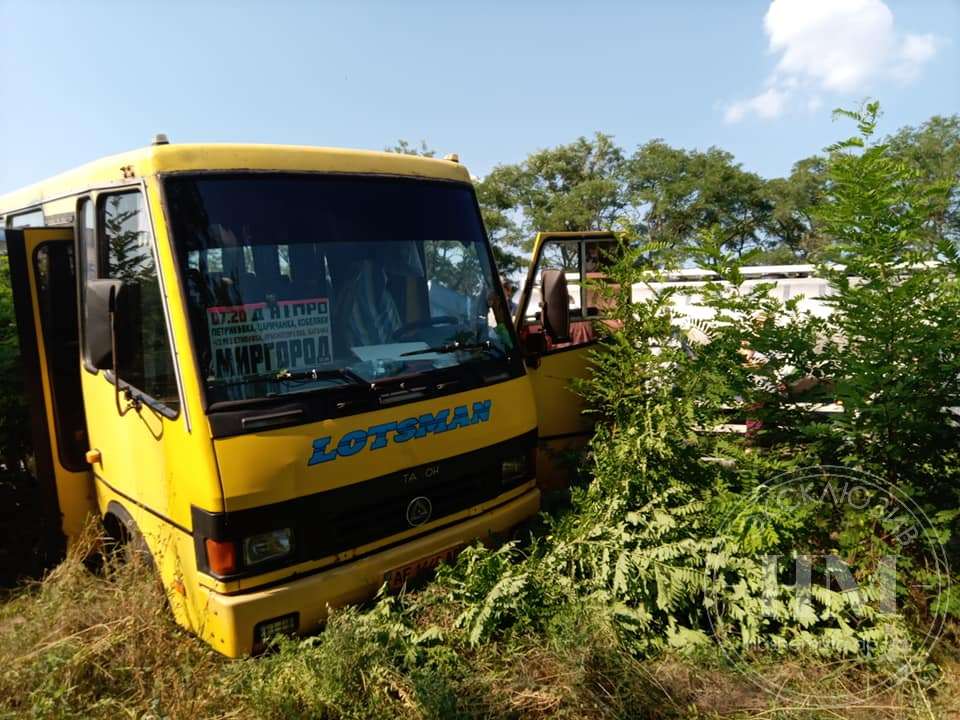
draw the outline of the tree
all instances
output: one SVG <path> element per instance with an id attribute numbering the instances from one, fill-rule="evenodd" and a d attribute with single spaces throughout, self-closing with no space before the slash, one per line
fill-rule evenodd
<path id="1" fill-rule="evenodd" d="M 419 146 L 415 146 L 405 139 L 400 139 L 395 145 L 384 148 L 386 152 L 426 157 L 432 158 L 436 156 L 436 151 L 428 146 L 424 140 L 420 141 Z"/>
<path id="2" fill-rule="evenodd" d="M 493 238 L 502 246 L 529 251 L 537 231 L 579 231 L 602 230 L 631 224 L 631 208 L 625 180 L 625 156 L 609 135 L 597 133 L 591 138 L 581 137 L 572 143 L 534 152 L 521 163 L 509 165 L 499 165 L 485 178 L 478 183 L 478 195 L 485 210 L 485 220 Z"/>
<path id="3" fill-rule="evenodd" d="M 954 187 L 922 169 L 919 163 L 904 161 L 902 149 L 889 142 L 873 142 L 880 105 L 872 101 L 856 112 L 836 111 L 857 122 L 859 134 L 829 148 L 827 196 L 816 217 L 833 244 L 823 258 L 837 265 L 822 265 L 819 272 L 830 281 L 832 293 L 825 299 L 834 309 L 829 319 L 832 340 L 825 350 L 833 366 L 838 398 L 845 410 L 830 437 L 840 458 L 850 457 L 894 482 L 916 477 L 927 490 L 946 489 L 956 482 L 947 469 L 956 461 L 958 444 L 957 427 L 947 408 L 960 407 L 960 254 L 948 238 L 940 238 L 935 245 L 919 242 L 934 221 L 941 219 Z"/>
<path id="4" fill-rule="evenodd" d="M 823 199 L 825 191 L 825 158 L 817 155 L 795 162 L 789 177 L 772 179 L 766 182 L 767 197 L 771 207 L 767 230 L 769 236 L 779 244 L 768 251 L 768 257 L 794 262 L 798 259 L 813 259 L 826 241 L 817 225 L 814 216 L 816 209 Z"/>
<path id="5" fill-rule="evenodd" d="M 932 244 L 939 238 L 947 238 L 955 244 L 960 243 L 960 114 L 947 117 L 935 116 L 917 127 L 904 127 L 885 141 L 891 156 L 909 165 L 926 184 L 945 184 L 947 189 L 927 227 L 927 238 Z"/>
<path id="6" fill-rule="evenodd" d="M 630 159 L 627 169 L 631 200 L 640 212 L 640 225 L 654 244 L 675 247 L 689 246 L 705 228 L 717 228 L 725 243 L 739 255 L 749 250 L 777 244 L 768 231 L 773 206 L 766 192 L 765 181 L 757 175 L 743 170 L 730 153 L 712 147 L 706 151 L 689 151 L 673 148 L 658 139 L 641 146 Z"/>
<path id="7" fill-rule="evenodd" d="M 149 282 L 156 277 L 156 272 L 149 248 L 149 243 L 144 240 L 144 231 L 139 228 L 139 216 L 141 209 L 135 206 L 128 207 L 129 202 L 126 198 L 134 196 L 114 195 L 109 198 L 104 216 L 104 233 L 107 239 L 109 253 L 108 264 L 111 277 L 135 284 L 142 280 Z"/>
<path id="8" fill-rule="evenodd" d="M 817 215 L 827 193 L 827 157 L 815 155 L 796 162 L 788 176 L 767 180 L 744 169 L 729 152 L 713 147 L 705 151 L 674 148 L 660 139 L 648 141 L 628 157 L 609 134 L 597 133 L 557 147 L 538 150 L 519 163 L 499 165 L 475 185 L 482 213 L 500 267 L 513 275 L 520 267 L 537 231 L 576 231 L 618 229 L 660 247 L 689 248 L 706 229 L 716 232 L 725 249 L 761 264 L 815 263 L 830 240 Z M 936 116 L 917 127 L 904 127 L 885 141 L 891 156 L 908 165 L 924 183 L 949 186 L 937 209 L 919 231 L 916 241 L 931 249 L 941 237 L 960 245 L 960 114 L 947 117 Z M 402 140 L 388 150 L 432 157 L 436 154 L 422 140 L 418 147 Z"/>

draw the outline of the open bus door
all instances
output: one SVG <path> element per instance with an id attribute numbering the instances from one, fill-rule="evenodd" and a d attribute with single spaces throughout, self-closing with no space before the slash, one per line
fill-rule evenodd
<path id="1" fill-rule="evenodd" d="M 5 237 L 24 378 L 24 394 L 29 405 L 36 475 L 46 512 L 60 519 L 60 529 L 69 544 L 77 537 L 88 514 L 97 512 L 92 477 L 85 456 L 87 440 L 80 376 L 76 270 L 73 228 L 52 228 L 0 229 L 0 236 Z"/>
<path id="2" fill-rule="evenodd" d="M 571 478 L 570 454 L 584 447 L 593 431 L 589 416 L 584 415 L 582 398 L 571 388 L 572 380 L 585 377 L 589 371 L 589 355 L 599 336 L 596 324 L 603 321 L 603 300 L 590 288 L 590 282 L 602 279 L 604 263 L 618 245 L 616 234 L 609 232 L 552 232 L 538 234 L 534 244 L 533 259 L 521 295 L 516 319 L 518 334 L 524 347 L 538 411 L 539 445 L 536 471 L 543 489 L 563 487 Z"/>

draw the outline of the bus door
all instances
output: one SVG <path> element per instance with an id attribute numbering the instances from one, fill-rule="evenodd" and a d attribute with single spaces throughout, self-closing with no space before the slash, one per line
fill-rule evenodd
<path id="1" fill-rule="evenodd" d="M 608 232 L 582 233 L 539 233 L 535 242 L 533 259 L 520 300 L 517 318 L 518 334 L 526 354 L 538 412 L 539 442 L 537 473 L 542 487 L 552 489 L 565 486 L 576 469 L 572 464 L 578 450 L 584 447 L 592 432 L 592 424 L 585 414 L 582 398 L 570 387 L 573 379 L 586 377 L 589 370 L 589 355 L 598 338 L 597 323 L 603 320 L 603 301 L 591 287 L 591 283 L 602 280 L 602 260 L 616 245 L 616 235 Z M 552 327 L 545 309 L 545 279 L 548 287 L 546 294 L 566 297 L 568 322 L 565 328 Z"/>
<path id="2" fill-rule="evenodd" d="M 91 448 L 94 454 L 93 470 L 100 506 L 116 502 L 130 517 L 125 520 L 146 537 L 154 552 L 158 554 L 159 528 L 189 528 L 189 503 L 200 495 L 205 484 L 197 481 L 197 496 L 176 492 L 177 465 L 193 451 L 182 444 L 189 438 L 183 417 L 161 282 L 161 273 L 147 198 L 140 187 L 128 187 L 98 194 L 95 199 L 81 199 L 78 211 L 83 280 L 81 285 L 83 360 L 81 372 Z M 116 286 L 116 318 L 111 320 L 105 288 Z M 215 476 L 215 469 L 198 464 L 189 470 L 203 479 Z"/>
<path id="3" fill-rule="evenodd" d="M 91 475 L 85 456 L 88 445 L 81 388 L 75 252 L 73 228 L 0 229 L 5 236 L 24 379 L 24 393 L 30 410 L 35 469 L 46 511 L 61 518 L 61 529 L 69 543 L 76 539 L 88 514 L 97 512 Z"/>

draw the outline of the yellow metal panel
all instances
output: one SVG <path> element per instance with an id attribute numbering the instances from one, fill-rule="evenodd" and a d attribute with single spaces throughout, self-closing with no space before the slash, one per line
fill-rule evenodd
<path id="1" fill-rule="evenodd" d="M 479 389 L 397 407 L 304 425 L 223 439 L 214 441 L 227 510 L 239 510 L 324 491 L 483 448 L 528 432 L 536 427 L 536 412 L 526 376 Z M 490 420 L 473 425 L 400 443 L 391 443 L 384 448 L 373 450 L 369 447 L 350 457 L 340 457 L 335 461 L 308 466 L 314 439 L 330 436 L 334 444 L 347 432 L 464 405 L 472 409 L 473 402 L 491 401 Z"/>
<path id="2" fill-rule="evenodd" d="M 538 490 L 531 490 L 518 498 L 470 520 L 380 553 L 313 575 L 261 591 L 229 596 L 200 588 L 200 597 L 194 600 L 202 619 L 198 633 L 219 651 L 231 657 L 251 653 L 254 628 L 258 622 L 294 612 L 300 613 L 300 632 L 312 632 L 325 620 L 329 609 L 370 597 L 383 583 L 386 572 L 438 552 L 480 538 L 502 535 L 538 511 L 540 499 Z"/>
<path id="3" fill-rule="evenodd" d="M 539 367 L 528 370 L 537 407 L 539 434 L 541 438 L 574 433 L 587 433 L 593 425 L 588 417 L 583 414 L 583 399 L 570 387 L 573 379 L 586 377 L 589 366 L 589 353 L 592 346 L 583 346 L 578 348 L 560 351 L 545 355 L 540 360 Z"/>
<path id="4" fill-rule="evenodd" d="M 442 179 L 469 182 L 469 174 L 465 167 L 455 162 L 394 153 L 301 146 L 224 144 L 170 144 L 142 148 L 101 159 L 6 195 L 0 197 L 0 215 L 48 202 L 59 197 L 80 192 L 89 187 L 107 186 L 160 173 L 182 171 L 223 170 L 366 173 Z"/>
<path id="5" fill-rule="evenodd" d="M 448 161 L 402 154 L 348 149 L 301 146 L 211 144 L 202 145 L 172 144 L 151 148 L 148 167 L 144 172 L 158 173 L 191 170 L 239 170 L 248 169 L 263 170 L 384 174 L 454 180 L 470 182 L 469 173 L 461 164 Z"/>

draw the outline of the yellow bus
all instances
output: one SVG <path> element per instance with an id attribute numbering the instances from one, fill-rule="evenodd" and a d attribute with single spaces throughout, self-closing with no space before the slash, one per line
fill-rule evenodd
<path id="1" fill-rule="evenodd" d="M 279 146 L 169 144 L 162 136 L 149 147 L 100 160 L 0 198 L 0 226 L 9 259 L 28 393 L 34 401 L 33 425 L 38 479 L 49 484 L 51 508 L 60 513 L 66 542 L 76 537 L 88 513 L 100 516 L 109 535 L 147 547 L 178 621 L 230 657 L 256 652 L 273 632 L 309 632 L 321 624 L 329 608 L 368 597 L 385 583 L 396 588 L 473 540 L 502 537 L 540 508 L 535 476 L 538 418 L 533 387 L 540 348 L 533 339 L 521 347 L 503 294 L 468 173 L 458 162 L 385 153 Z"/>

